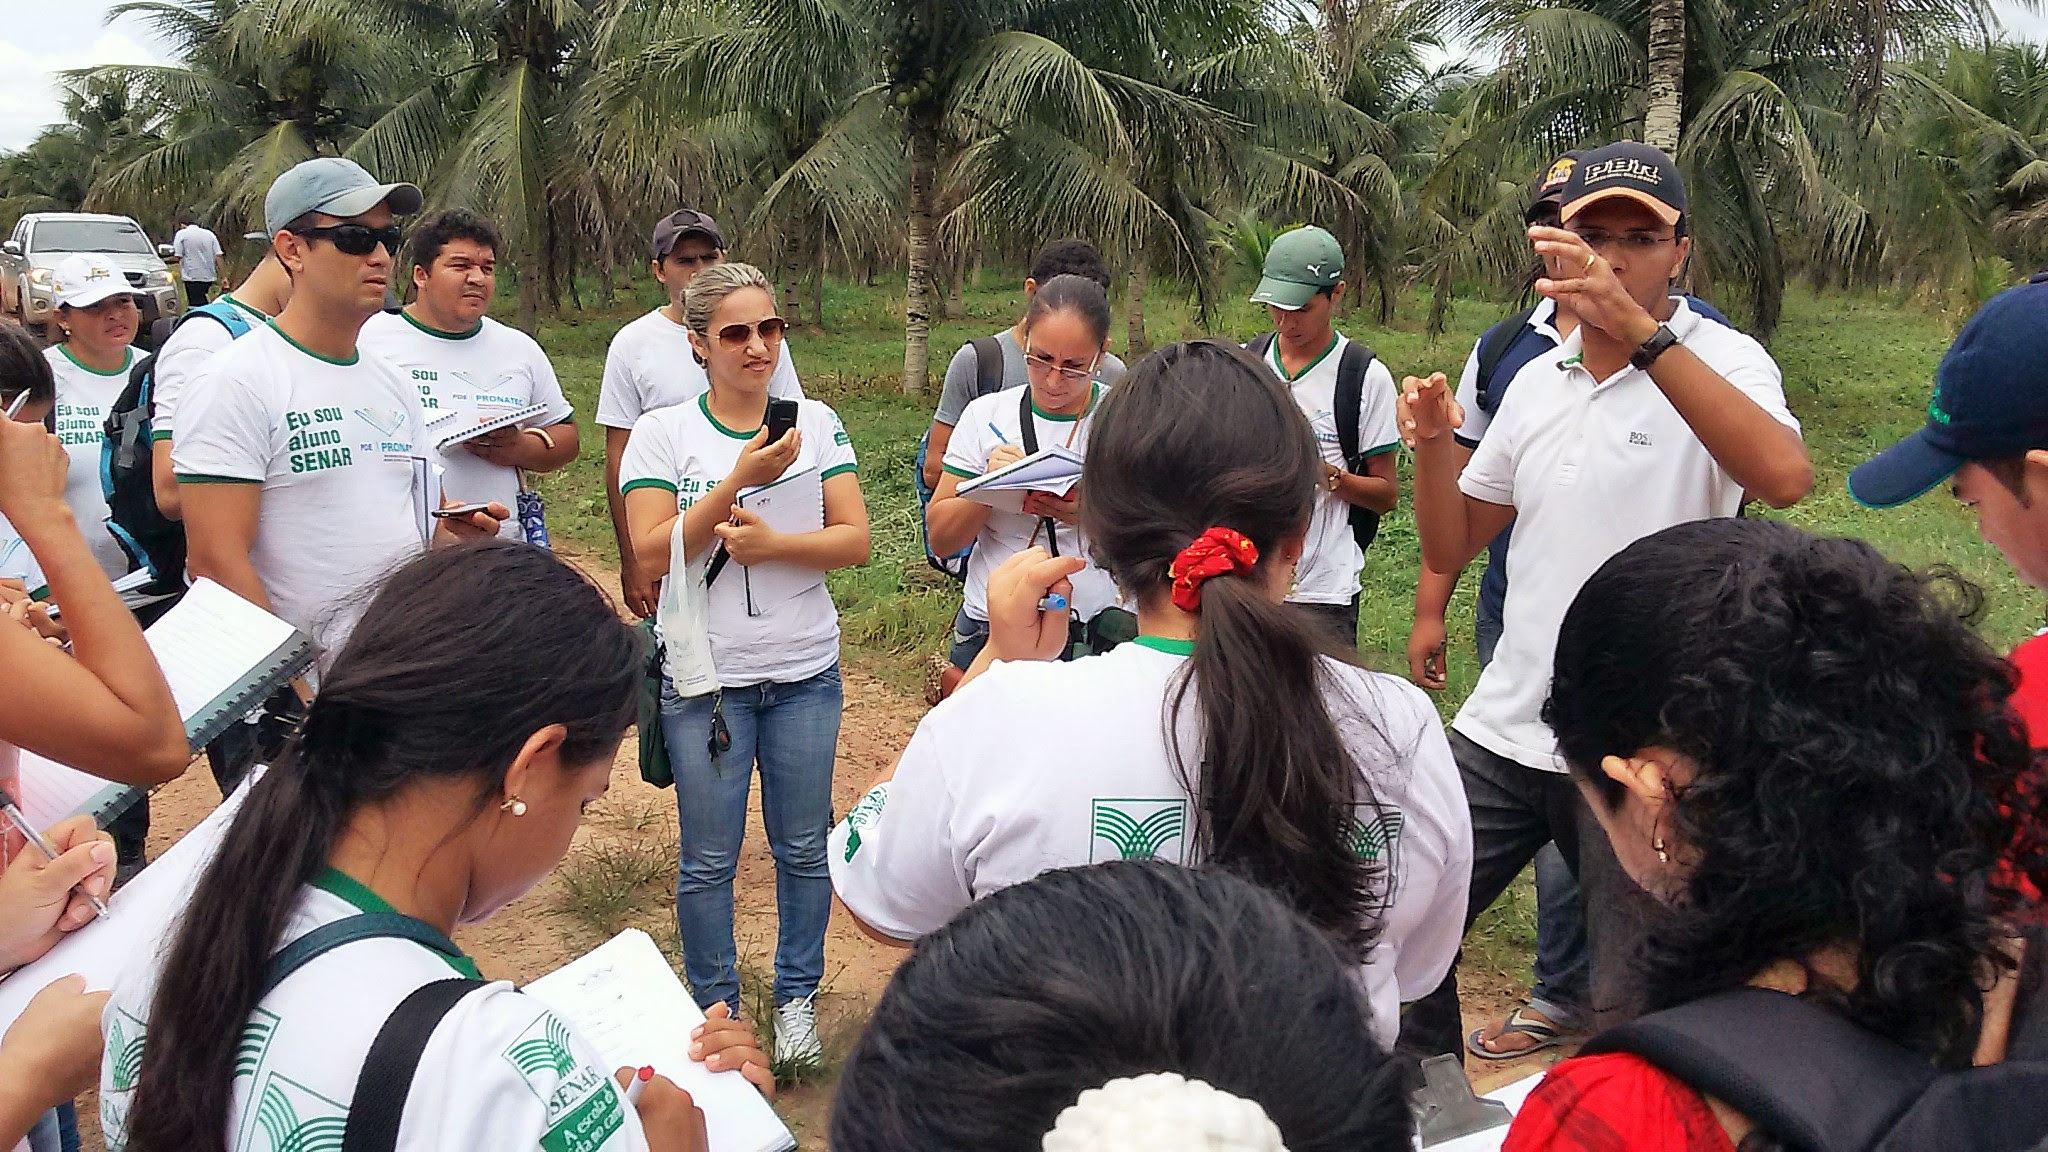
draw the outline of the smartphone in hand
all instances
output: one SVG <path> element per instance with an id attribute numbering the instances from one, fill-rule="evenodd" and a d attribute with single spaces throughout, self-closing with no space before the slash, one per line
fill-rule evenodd
<path id="1" fill-rule="evenodd" d="M 766 444 L 772 445 L 777 443 L 796 426 L 799 408 L 797 401 L 785 399 L 771 399 L 768 404 L 766 415 L 767 437 Z"/>
<path id="2" fill-rule="evenodd" d="M 480 512 L 487 512 L 489 508 L 488 503 L 480 502 L 475 502 L 448 506 L 434 510 L 429 514 L 436 519 L 461 519 Z"/>

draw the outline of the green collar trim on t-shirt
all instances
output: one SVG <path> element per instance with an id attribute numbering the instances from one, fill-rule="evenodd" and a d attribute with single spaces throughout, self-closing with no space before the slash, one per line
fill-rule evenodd
<path id="1" fill-rule="evenodd" d="M 1133 644 L 1171 655 L 1187 657 L 1194 653 L 1196 641 L 1189 639 L 1182 639 L 1145 635 L 1139 635 L 1130 640 Z"/>
<path id="2" fill-rule="evenodd" d="M 362 912 L 395 915 L 399 914 L 395 908 L 366 885 L 336 868 L 329 866 L 311 880 L 313 886 L 336 896 L 355 907 Z"/>
<path id="3" fill-rule="evenodd" d="M 1336 350 L 1341 341 L 1341 334 L 1333 332 L 1332 340 L 1324 350 L 1311 361 L 1297 372 L 1290 373 L 1285 369 L 1281 356 L 1279 339 L 1276 335 L 1270 350 L 1272 365 L 1278 375 L 1284 380 L 1291 383 L 1301 378 L 1316 368 Z"/>
<path id="4" fill-rule="evenodd" d="M 134 357 L 134 350 L 132 346 L 124 347 L 124 359 L 121 367 L 112 371 L 101 371 L 82 362 L 73 354 L 68 344 L 58 344 L 59 350 L 73 365 L 85 372 L 102 377 L 112 377 L 125 376 L 132 365 Z"/>
<path id="5" fill-rule="evenodd" d="M 219 300 L 260 319 L 269 320 L 268 314 L 234 297 L 231 292 L 221 294 Z"/>
<path id="6" fill-rule="evenodd" d="M 750 441 L 760 430 L 758 426 L 754 429 L 743 431 L 733 429 L 721 423 L 712 413 L 709 407 L 709 392 L 700 395 L 699 406 L 705 417 L 717 431 L 726 436 L 743 441 Z"/>
<path id="7" fill-rule="evenodd" d="M 1093 409 L 1100 397 L 1102 389 L 1099 383 L 1092 386 L 1087 406 L 1079 414 L 1056 414 L 1047 412 L 1038 405 L 1034 392 L 1031 399 L 1031 411 L 1038 418 L 1054 422 L 1074 422 L 1088 415 Z"/>
<path id="8" fill-rule="evenodd" d="M 427 325 L 415 318 L 409 311 L 401 310 L 399 314 L 408 323 L 420 331 L 436 338 L 453 341 L 467 340 L 476 336 L 482 331 L 483 323 L 481 317 L 471 329 L 463 332 L 448 332 Z"/>
<path id="9" fill-rule="evenodd" d="M 346 360 L 324 355 L 305 347 L 282 330 L 273 319 L 266 319 L 266 324 L 279 336 L 295 349 L 306 355 L 322 362 L 338 366 L 353 366 L 360 361 L 360 349 L 355 350 Z"/>
<path id="10" fill-rule="evenodd" d="M 329 865 L 311 881 L 312 886 L 332 894 L 365 914 L 403 915 L 374 891 L 353 877 Z M 435 949 L 456 971 L 473 979 L 481 979 L 481 975 L 473 960 L 459 952 L 448 954 Z"/>

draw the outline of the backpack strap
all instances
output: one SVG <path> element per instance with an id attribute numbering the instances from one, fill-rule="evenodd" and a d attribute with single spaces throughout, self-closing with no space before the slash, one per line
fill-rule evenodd
<path id="1" fill-rule="evenodd" d="M 359 914 L 325 924 L 292 941 L 273 956 L 257 997 L 259 1002 L 291 975 L 319 956 L 349 943 L 372 938 L 397 938 L 410 940 L 451 959 L 462 957 L 460 950 L 439 930 L 413 917 L 388 912 Z"/>
<path id="2" fill-rule="evenodd" d="M 445 1015 L 468 994 L 489 982 L 466 978 L 453 978 L 423 985 L 404 999 L 382 1025 L 369 1050 L 354 1087 L 340 1152 L 394 1152 L 402 1119 L 416 1069 L 427 1043 Z"/>
<path id="3" fill-rule="evenodd" d="M 976 357 L 977 373 L 975 397 L 979 397 L 1001 391 L 1005 383 L 1005 367 L 1001 344 L 995 336 L 975 338 L 971 343 Z"/>
<path id="4" fill-rule="evenodd" d="M 1720 1099 L 1786 1145 L 1814 1152 L 1860 1152 L 1872 1148 L 1938 1077 L 1927 1061 L 1833 1013 L 1782 992 L 1743 987 L 1645 1016 L 1595 1036 L 1580 1054 L 1634 1053 L 1699 1092 Z"/>
<path id="5" fill-rule="evenodd" d="M 1361 447 L 1358 441 L 1358 429 L 1363 400 L 1364 381 L 1376 356 L 1371 347 L 1349 340 L 1339 361 L 1334 390 L 1333 403 L 1340 449 L 1347 471 L 1359 475 L 1363 462 L 1360 456 Z"/>
<path id="6" fill-rule="evenodd" d="M 1276 338 L 1276 333 L 1269 331 L 1254 337 L 1245 347 L 1263 362 L 1267 360 L 1271 348 Z"/>
<path id="7" fill-rule="evenodd" d="M 1498 407 L 1499 399 L 1492 387 L 1493 379 L 1505 355 L 1526 327 L 1535 310 L 1532 306 L 1490 326 L 1480 337 L 1477 349 L 1476 398 L 1481 409 L 1490 414 Z"/>
<path id="8" fill-rule="evenodd" d="M 1020 401 L 1020 433 L 1026 455 L 1038 453 L 1039 449 L 1035 425 L 1033 399 L 1028 383 L 1022 390 Z M 1041 525 L 1045 532 L 1049 554 L 1055 557 L 1060 555 L 1057 537 L 1057 523 L 1049 517 L 1041 517 Z"/>

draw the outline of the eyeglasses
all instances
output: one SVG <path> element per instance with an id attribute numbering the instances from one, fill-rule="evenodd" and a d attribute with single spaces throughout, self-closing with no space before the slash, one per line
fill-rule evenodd
<path id="1" fill-rule="evenodd" d="M 404 231 L 396 226 L 374 228 L 359 224 L 342 224 L 293 230 L 295 234 L 309 240 L 330 240 L 338 251 L 351 256 L 368 256 L 380 242 L 392 256 L 396 256 L 404 242 Z"/>
<path id="2" fill-rule="evenodd" d="M 781 343 L 788 325 L 783 318 L 770 316 L 752 325 L 742 323 L 724 326 L 717 331 L 718 341 L 725 347 L 735 349 L 746 346 L 757 333 L 765 344 L 773 345 Z"/>
<path id="3" fill-rule="evenodd" d="M 1569 230 L 1580 237 L 1589 247 L 1598 252 L 1617 246 L 1626 253 L 1647 255 L 1663 244 L 1676 242 L 1677 237 L 1673 235 L 1663 236 L 1640 232 L 1613 234 L 1598 230 L 1581 230 L 1574 228 Z"/>
<path id="4" fill-rule="evenodd" d="M 1025 359 L 1028 371 L 1056 374 L 1069 383 L 1075 383 L 1092 378 L 1100 360 L 1099 355 L 1084 367 L 1060 365 L 1053 357 L 1042 353 L 1032 353 L 1027 350 Z"/>

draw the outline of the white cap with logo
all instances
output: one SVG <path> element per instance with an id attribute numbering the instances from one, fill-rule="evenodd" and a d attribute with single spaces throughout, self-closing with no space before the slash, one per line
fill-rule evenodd
<path id="1" fill-rule="evenodd" d="M 116 295 L 136 295 L 125 274 L 105 256 L 97 253 L 79 253 L 68 256 L 57 265 L 53 273 L 53 303 L 60 307 L 89 307 Z"/>

